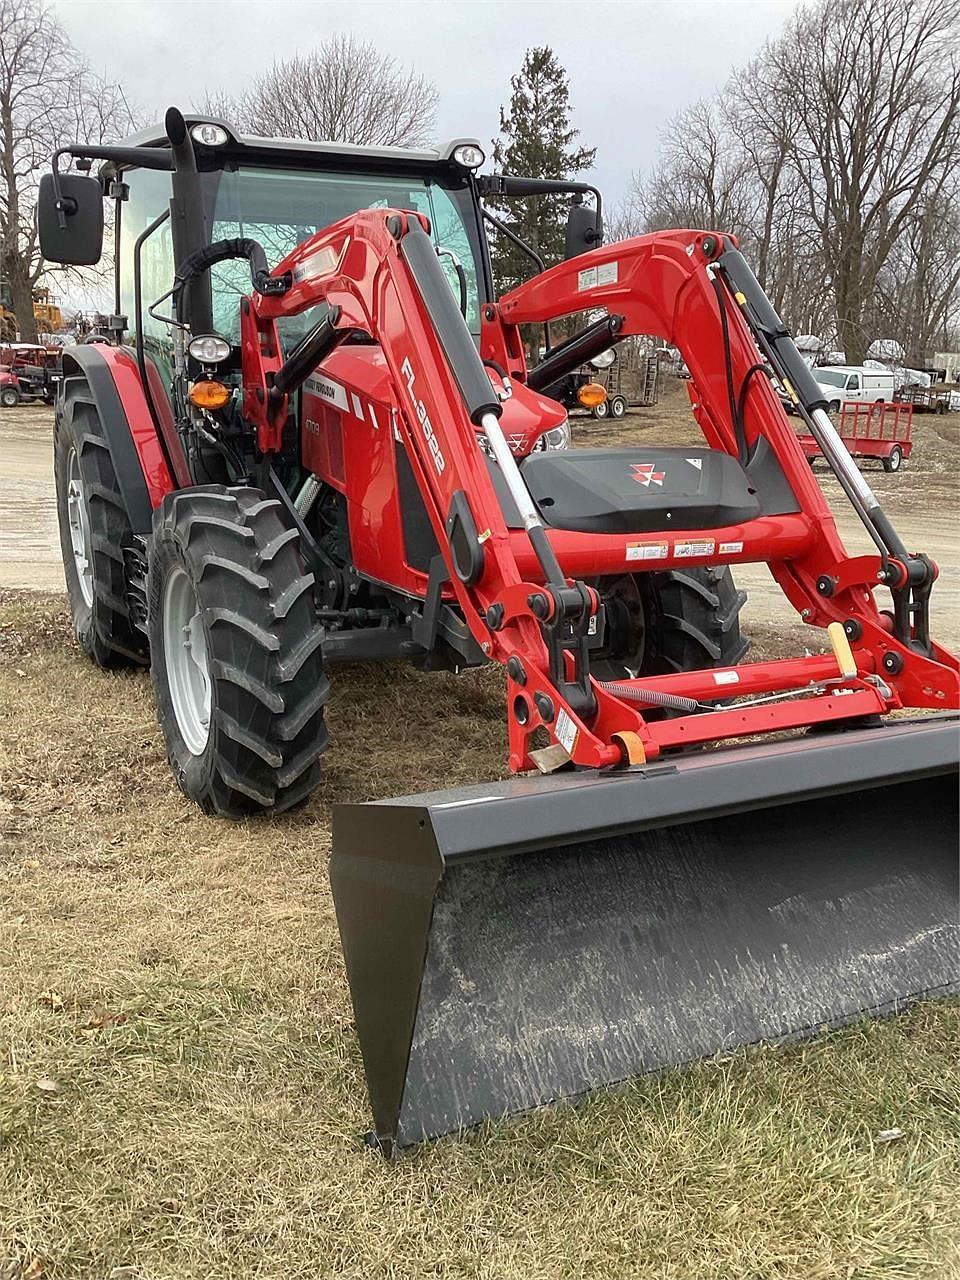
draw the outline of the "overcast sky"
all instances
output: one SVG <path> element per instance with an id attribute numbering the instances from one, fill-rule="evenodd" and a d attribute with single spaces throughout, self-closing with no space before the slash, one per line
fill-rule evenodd
<path id="1" fill-rule="evenodd" d="M 574 119 L 584 145 L 598 147 L 594 179 L 612 202 L 628 188 L 631 171 L 648 169 L 655 160 L 659 130 L 675 111 L 718 88 L 733 68 L 747 62 L 768 37 L 778 33 L 798 0 L 413 0 L 349 0 L 344 4 L 319 0 L 54 0 L 54 7 L 76 46 L 103 76 L 120 84 L 140 109 L 160 119 L 169 104 L 186 109 L 208 90 L 241 88 L 245 77 L 341 31 L 369 40 L 434 81 L 439 89 L 437 137 L 477 136 L 487 148 L 497 129 L 499 106 L 509 100 L 510 82 L 528 46 L 549 44 L 569 73 Z"/>

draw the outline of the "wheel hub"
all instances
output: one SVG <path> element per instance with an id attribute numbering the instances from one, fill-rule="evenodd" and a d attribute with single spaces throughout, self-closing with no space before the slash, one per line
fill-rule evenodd
<path id="1" fill-rule="evenodd" d="M 174 713 L 181 736 L 191 754 L 200 756 L 206 747 L 209 737 L 211 710 L 211 683 L 204 627 L 196 593 L 186 572 L 179 567 L 172 570 L 165 586 L 163 601 L 163 637 L 167 681 Z"/>
<path id="2" fill-rule="evenodd" d="M 87 506 L 83 490 L 78 457 L 76 449 L 71 449 L 68 464 L 67 508 L 72 550 L 81 593 L 88 608 L 93 608 L 93 590 L 92 541 Z"/>

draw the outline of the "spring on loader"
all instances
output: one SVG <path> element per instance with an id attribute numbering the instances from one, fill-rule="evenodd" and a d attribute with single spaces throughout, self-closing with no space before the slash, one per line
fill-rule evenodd
<path id="1" fill-rule="evenodd" d="M 680 712 L 692 713 L 700 709 L 700 704 L 694 699 L 684 696 L 614 681 L 600 681 L 600 685 L 607 692 L 628 702 L 645 704 Z"/>

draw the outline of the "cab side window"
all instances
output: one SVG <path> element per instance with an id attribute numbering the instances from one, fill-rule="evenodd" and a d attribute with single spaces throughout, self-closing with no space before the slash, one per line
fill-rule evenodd
<path id="1" fill-rule="evenodd" d="M 129 186 L 129 198 L 120 207 L 120 236 L 119 251 L 121 312 L 128 317 L 131 343 L 142 336 L 145 353 L 154 359 L 164 384 L 169 388 L 172 383 L 173 344 L 171 327 L 149 315 L 148 307 L 170 289 L 174 274 L 174 259 L 170 223 L 168 219 L 143 242 L 140 254 L 141 276 L 142 335 L 136 334 L 134 278 L 134 256 L 136 240 L 156 217 L 168 209 L 171 193 L 170 174 L 161 171 L 136 170 L 125 176 Z M 169 302 L 158 310 L 169 315 Z"/>

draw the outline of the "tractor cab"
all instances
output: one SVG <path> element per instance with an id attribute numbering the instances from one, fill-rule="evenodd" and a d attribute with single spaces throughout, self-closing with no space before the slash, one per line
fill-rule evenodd
<path id="1" fill-rule="evenodd" d="M 600 240 L 600 193 L 589 184 L 476 175 L 485 155 L 475 139 L 456 138 L 434 149 L 413 150 L 243 136 L 223 121 L 191 118 L 186 121 L 193 153 L 185 172 L 171 170 L 169 140 L 163 126 L 150 127 L 126 139 L 100 170 L 99 184 L 114 204 L 118 246 L 114 331 L 156 368 L 157 381 L 172 398 L 177 327 L 170 314 L 168 299 L 178 263 L 208 244 L 241 238 L 257 241 L 272 268 L 319 231 L 365 210 L 403 209 L 422 216 L 445 276 L 476 345 L 481 346 L 482 308 L 496 299 L 486 230 L 498 221 L 483 205 L 483 197 L 503 199 L 539 191 L 594 196 L 594 211 L 576 202 L 570 212 L 567 253 L 581 252 Z M 247 261 L 236 258 L 218 262 L 186 292 L 180 316 L 192 335 L 215 334 L 229 342 L 235 367 L 240 343 L 240 300 L 251 291 Z M 551 408 L 539 430 L 531 432 L 531 404 L 519 391 L 526 409 L 509 431 L 516 451 L 566 445 L 565 415 Z M 326 309 L 323 304 L 294 316 L 278 317 L 276 324 L 283 352 L 288 353 L 316 326 Z M 95 181 L 67 173 L 58 180 L 62 187 Z M 183 210 L 174 221 L 169 216 L 171 195 Z M 377 345 L 359 334 L 347 340 L 351 344 Z"/>

